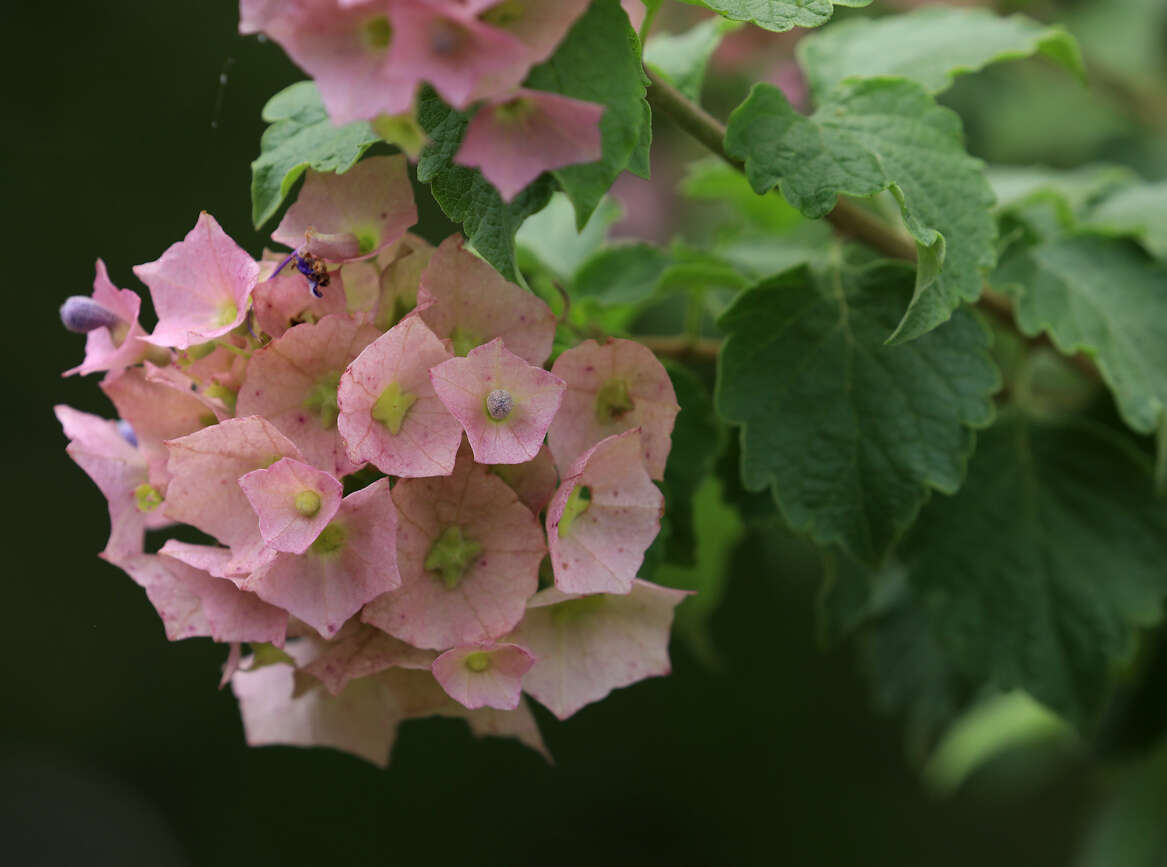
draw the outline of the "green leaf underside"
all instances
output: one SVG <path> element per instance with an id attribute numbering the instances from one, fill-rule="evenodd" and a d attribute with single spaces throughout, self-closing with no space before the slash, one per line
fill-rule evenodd
<path id="1" fill-rule="evenodd" d="M 614 199 L 605 198 L 582 230 L 577 230 L 573 207 L 565 195 L 560 192 L 555 194 L 545 208 L 525 221 L 515 237 L 520 251 L 534 259 L 563 283 L 569 283 L 582 264 L 600 249 L 611 226 L 620 220 L 624 211 Z"/>
<path id="2" fill-rule="evenodd" d="M 1093 228 L 1099 231 L 1135 237 L 1151 254 L 1161 259 L 1167 259 L 1167 180 L 1156 183 L 1138 184 L 1118 191 L 1101 201 L 1086 215 L 1086 222 Z"/>
<path id="3" fill-rule="evenodd" d="M 1158 621 L 1167 584 L 1167 504 L 1154 498 L 1147 462 L 1115 433 L 1081 426 L 1062 428 L 1038 426 L 1018 416 L 1004 420 L 982 436 L 963 487 L 954 498 L 938 498 L 925 510 L 905 547 L 910 582 L 925 603 L 934 635 L 960 670 L 1004 689 L 1021 688 L 1077 725 L 1090 726 L 1106 696 L 1109 674 L 1131 651 L 1136 628 Z"/>
<path id="4" fill-rule="evenodd" d="M 460 145 L 468 123 L 468 117 L 446 105 L 430 88 L 423 88 L 418 100 L 417 119 L 432 141 L 420 155 L 417 170 L 419 182 L 429 183 L 435 200 L 450 219 L 462 224 L 464 233 L 475 249 L 508 280 L 517 281 L 518 273 L 515 252 L 515 235 L 525 219 L 546 207 L 555 188 L 555 181 L 547 172 L 541 175 L 510 202 L 505 202 L 494 187 L 484 178 L 479 170 L 454 165 L 452 161 Z"/>
<path id="5" fill-rule="evenodd" d="M 1105 164 L 1093 164 L 1066 170 L 1029 166 L 990 166 L 986 173 L 997 200 L 997 211 L 1007 211 L 1020 208 L 1034 201 L 1050 201 L 1055 204 L 1064 225 L 1073 224 L 1088 207 L 1115 190 L 1129 185 L 1137 178 L 1131 170 L 1121 166 Z"/>
<path id="6" fill-rule="evenodd" d="M 639 40 L 618 0 L 596 0 L 573 26 L 550 59 L 531 70 L 525 86 L 604 105 L 606 109 L 600 123 L 604 155 L 598 162 L 564 167 L 552 172 L 575 207 L 578 226 L 581 230 L 618 175 L 632 164 L 643 174 L 647 172 L 649 147 L 651 143 L 651 114 L 645 97 L 647 81 L 641 65 Z"/>
<path id="7" fill-rule="evenodd" d="M 869 78 L 892 75 L 913 80 L 934 94 L 947 89 L 957 75 L 976 71 L 993 63 L 1042 54 L 1084 80 L 1085 74 L 1081 53 L 1074 38 L 1064 30 L 1048 27 L 1022 15 L 1002 17 L 986 9 L 967 9 L 938 6 L 923 8 L 907 14 L 874 19 L 856 19 L 836 24 L 799 42 L 796 53 L 813 93 L 821 98 L 848 77 Z"/>
<path id="8" fill-rule="evenodd" d="M 779 185 L 783 196 L 807 217 L 820 219 L 832 210 L 840 194 L 865 197 L 889 188 L 900 204 L 907 229 L 918 242 L 919 262 L 914 293 L 890 340 L 913 340 L 944 322 L 963 301 L 974 301 L 981 294 L 983 271 L 995 264 L 997 227 L 989 211 L 994 199 L 980 162 L 964 152 L 959 117 L 938 105 L 918 84 L 900 79 L 876 79 L 842 84 L 809 118 L 796 112 L 778 89 L 766 84 L 755 85 L 749 97 L 731 115 L 726 140 L 727 152 L 745 162 L 747 178 L 760 195 Z"/>
<path id="9" fill-rule="evenodd" d="M 1081 235 L 1062 239 L 1009 256 L 993 279 L 1015 299 L 1016 320 L 1024 333 L 1031 336 L 1045 331 L 1060 351 L 1071 355 L 1081 350 L 1092 357 L 1102 377 L 1114 395 L 1123 420 L 1138 433 L 1154 433 L 1164 419 L 1167 408 L 1167 267 L 1148 258 L 1144 252 L 1127 241 L 1090 235 Z"/>
<path id="10" fill-rule="evenodd" d="M 869 5 L 873 0 L 801 0 L 682 0 L 691 5 L 703 6 L 735 21 L 749 21 L 765 29 L 777 32 L 784 32 L 796 27 L 812 28 L 820 26 L 829 20 L 835 6 L 862 7 Z"/>
<path id="11" fill-rule="evenodd" d="M 358 122 L 339 127 L 331 123 L 314 84 L 308 80 L 289 86 L 272 97 L 263 108 L 262 116 L 270 125 L 261 138 L 261 155 L 252 162 L 251 198 L 253 223 L 258 228 L 274 215 L 298 178 L 308 167 L 317 171 L 344 173 L 357 162 L 368 147 L 380 140 L 368 123 Z"/>
<path id="12" fill-rule="evenodd" d="M 689 30 L 679 34 L 659 34 L 650 39 L 645 47 L 645 62 L 674 85 L 687 97 L 695 102 L 699 102 L 708 62 L 726 34 L 741 26 L 735 22 L 717 18 L 710 18 L 700 22 Z"/>
<path id="13" fill-rule="evenodd" d="M 840 268 L 818 276 L 805 267 L 775 277 L 741 294 L 718 322 L 728 336 L 720 355 L 716 400 L 721 416 L 742 426 L 742 481 L 753 491 L 769 486 L 789 525 L 824 545 L 836 543 L 864 562 L 879 562 L 913 519 L 933 488 L 950 494 L 959 487 L 974 440 L 972 428 L 988 425 L 994 412 L 990 397 L 999 385 L 999 375 L 988 355 L 988 333 L 968 314 L 959 310 L 948 323 L 914 342 L 892 346 L 883 340 L 911 291 L 912 271 L 905 263 L 879 262 L 863 268 Z"/>

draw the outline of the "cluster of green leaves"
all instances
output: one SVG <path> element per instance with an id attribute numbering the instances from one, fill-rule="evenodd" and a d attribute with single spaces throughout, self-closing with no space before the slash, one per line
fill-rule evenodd
<path id="1" fill-rule="evenodd" d="M 719 13 L 684 33 L 656 35 L 643 47 L 617 0 L 594 0 L 552 56 L 532 71 L 526 85 L 604 104 L 602 159 L 545 173 L 509 203 L 478 172 L 453 163 L 470 118 L 427 91 L 416 116 L 428 139 L 417 163 L 417 178 L 493 267 L 563 306 L 560 346 L 599 334 L 639 336 L 675 358 L 668 364 L 681 406 L 666 478 L 667 524 L 646 562 L 646 577 L 701 591 L 680 613 L 679 629 L 705 659 L 716 659 L 707 628 L 742 533 L 780 521 L 821 549 L 826 567 L 819 616 L 825 642 L 858 634 L 880 704 L 904 712 L 921 757 L 958 715 L 977 703 L 1021 733 L 1049 729 L 1033 698 L 1087 736 L 1097 731 L 1118 677 L 1129 669 L 1144 629 L 1160 622 L 1167 586 L 1167 385 L 1167 188 L 1108 165 L 1063 171 L 990 167 L 967 152 L 960 115 L 936 101 L 962 75 L 1037 54 L 1080 79 L 1085 65 L 1072 36 L 1024 17 L 940 7 L 875 18 L 849 17 L 801 40 L 796 54 L 815 109 L 804 113 L 779 88 L 759 83 L 728 117 L 722 157 L 691 163 L 679 190 L 707 219 L 667 245 L 607 239 L 620 210 L 604 195 L 624 170 L 647 177 L 652 129 L 644 68 L 698 104 L 709 60 L 723 37 L 747 22 L 775 31 L 823 25 L 837 6 L 865 6 L 869 0 L 685 0 Z M 344 172 L 378 137 L 367 124 L 330 128 L 310 83 L 277 94 L 264 111 L 271 126 L 254 167 L 253 200 L 257 224 L 273 215 L 304 167 Z M 884 228 L 865 243 L 841 240 L 827 224 L 841 199 L 852 214 Z M 965 767 L 967 752 L 955 735 L 938 768 Z M 987 298 L 991 310 L 1011 309 L 1009 329 L 975 307 Z M 905 248 L 916 250 L 915 262 L 889 258 Z"/>

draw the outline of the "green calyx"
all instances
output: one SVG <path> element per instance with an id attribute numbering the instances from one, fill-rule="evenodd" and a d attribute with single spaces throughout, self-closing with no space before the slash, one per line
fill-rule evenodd
<path id="1" fill-rule="evenodd" d="M 134 489 L 135 504 L 140 512 L 151 512 L 163 503 L 163 496 L 149 483 L 142 483 Z"/>
<path id="2" fill-rule="evenodd" d="M 327 430 L 335 427 L 339 412 L 337 398 L 337 393 L 340 376 L 340 372 L 329 372 L 319 379 L 309 390 L 303 404 L 304 409 L 318 416 L 322 427 Z"/>
<path id="3" fill-rule="evenodd" d="M 314 517 L 319 511 L 321 507 L 321 496 L 314 490 L 307 489 L 301 491 L 294 496 L 294 505 L 297 512 L 302 516 L 306 518 Z"/>
<path id="4" fill-rule="evenodd" d="M 311 552 L 319 556 L 325 556 L 335 554 L 344 546 L 347 536 L 347 532 L 343 525 L 334 521 L 327 525 L 310 547 Z"/>
<path id="5" fill-rule="evenodd" d="M 397 146 L 412 159 L 416 159 L 428 140 L 424 131 L 412 113 L 410 112 L 397 115 L 379 115 L 371 123 L 374 132 L 387 142 Z"/>
<path id="6" fill-rule="evenodd" d="M 460 326 L 456 326 L 450 333 L 450 338 L 454 351 L 457 356 L 464 357 L 473 349 L 480 345 L 481 341 L 476 335 Z"/>
<path id="7" fill-rule="evenodd" d="M 558 524 L 557 533 L 561 539 L 568 535 L 575 520 L 590 508 L 591 494 L 589 487 L 577 485 L 570 494 L 562 516 Z"/>
<path id="8" fill-rule="evenodd" d="M 393 382 L 384 389 L 371 408 L 371 417 L 386 427 L 392 435 L 397 436 L 400 432 L 404 421 L 410 409 L 417 400 L 417 396 L 412 393 L 403 391 L 397 382 Z"/>
<path id="9" fill-rule="evenodd" d="M 602 424 L 607 424 L 618 421 L 625 415 L 635 408 L 635 404 L 628 391 L 627 383 L 621 379 L 611 379 L 604 383 L 597 393 L 595 403 L 595 415 L 598 422 Z"/>
<path id="10" fill-rule="evenodd" d="M 482 545 L 472 538 L 465 535 L 461 527 L 454 525 L 446 528 L 432 545 L 424 561 L 424 568 L 429 571 L 438 573 L 442 581 L 448 589 L 453 589 L 459 584 L 474 561 L 483 551 Z"/>
<path id="11" fill-rule="evenodd" d="M 362 43 L 366 49 L 372 53 L 381 53 L 388 49 L 393 37 L 393 28 L 388 18 L 383 15 L 366 20 L 360 29 L 360 35 Z"/>
<path id="12" fill-rule="evenodd" d="M 488 653 L 481 651 L 475 651 L 466 656 L 464 661 L 466 668 L 475 673 L 481 673 L 488 669 L 491 665 L 491 658 Z"/>

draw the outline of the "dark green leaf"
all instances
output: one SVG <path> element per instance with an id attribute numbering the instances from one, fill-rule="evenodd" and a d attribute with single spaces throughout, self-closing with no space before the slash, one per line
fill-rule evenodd
<path id="1" fill-rule="evenodd" d="M 838 544 L 867 563 L 880 560 L 915 516 L 932 489 L 950 493 L 959 487 L 974 439 L 972 429 L 987 424 L 994 414 L 990 397 L 1000 382 L 988 352 L 988 334 L 970 315 L 960 310 L 943 326 L 913 342 L 891 346 L 883 340 L 911 291 L 912 269 L 901 263 L 880 262 L 862 268 L 840 267 L 818 276 L 804 266 L 743 292 L 718 323 L 729 335 L 720 355 L 716 403 L 723 418 L 742 426 L 742 481 L 754 491 L 769 486 L 788 523 L 823 544 Z"/>
<path id="2" fill-rule="evenodd" d="M 900 79 L 878 79 L 844 84 L 809 118 L 796 112 L 777 88 L 760 83 L 732 114 L 726 138 L 726 151 L 745 162 L 749 182 L 760 195 L 779 185 L 786 199 L 810 218 L 822 218 L 834 208 L 838 195 L 869 196 L 889 188 L 899 201 L 906 226 L 917 241 L 920 261 L 915 290 L 902 320 L 894 328 L 893 340 L 904 341 L 916 338 L 947 320 L 962 301 L 972 301 L 980 296 L 984 271 L 995 263 L 996 225 L 988 211 L 994 200 L 980 163 L 964 151 L 959 117 L 938 105 L 918 84 Z"/>
<path id="3" fill-rule="evenodd" d="M 1004 689 L 1021 688 L 1079 726 L 1090 726 L 1106 699 L 1111 671 L 1130 654 L 1137 628 L 1159 621 L 1167 588 L 1167 504 L 1153 495 L 1148 462 L 1114 432 L 1080 426 L 1059 428 L 1036 424 L 1016 414 L 983 433 L 963 488 L 952 498 L 937 498 L 923 513 L 904 549 L 911 584 L 926 606 L 933 634 L 961 671 Z"/>
<path id="4" fill-rule="evenodd" d="M 735 21 L 749 21 L 765 29 L 783 33 L 795 27 L 816 27 L 828 22 L 835 6 L 862 7 L 870 4 L 871 0 L 803 0 L 683 0 L 692 5 L 703 6 Z"/>
<path id="5" fill-rule="evenodd" d="M 261 137 L 261 155 L 251 164 L 252 172 L 251 194 L 253 223 L 258 228 L 274 215 L 298 178 L 308 167 L 317 171 L 343 173 L 355 164 L 368 147 L 380 140 L 368 123 L 358 122 L 339 127 L 332 125 L 313 82 L 305 81 L 289 86 L 272 97 L 263 108 L 262 118 L 271 124 Z"/>
<path id="6" fill-rule="evenodd" d="M 641 170 L 646 170 L 651 134 L 650 112 L 645 97 L 647 81 L 641 65 L 639 40 L 618 0 L 595 0 L 573 26 L 550 59 L 531 70 L 526 86 L 600 104 L 606 107 L 600 126 L 603 144 L 603 157 L 597 162 L 557 169 L 554 175 L 575 206 L 578 226 L 583 227 L 618 175 L 633 163 Z"/>

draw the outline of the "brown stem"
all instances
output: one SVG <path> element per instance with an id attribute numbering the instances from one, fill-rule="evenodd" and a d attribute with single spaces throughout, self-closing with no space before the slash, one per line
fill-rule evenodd
<path id="1" fill-rule="evenodd" d="M 704 146 L 740 171 L 745 172 L 744 164 L 727 153 L 724 146 L 726 128 L 722 123 L 688 98 L 650 68 L 647 73 L 651 83 L 646 96 L 654 111 L 667 115 L 683 130 Z M 839 199 L 835 207 L 825 218 L 840 234 L 860 241 L 892 258 L 915 261 L 918 254 L 914 240 L 856 204 L 845 199 Z M 1020 333 L 1009 300 L 985 285 L 977 307 Z M 1094 379 L 1101 379 L 1098 370 L 1086 356 L 1079 354 L 1070 359 L 1081 371 Z M 1033 337 L 1024 336 L 1031 345 L 1050 346 L 1049 338 L 1044 335 Z"/>
<path id="2" fill-rule="evenodd" d="M 686 359 L 713 360 L 717 358 L 721 346 L 722 340 L 708 338 L 694 339 L 684 336 L 660 336 L 636 335 L 635 340 L 644 345 L 658 355 L 679 359 Z"/>

